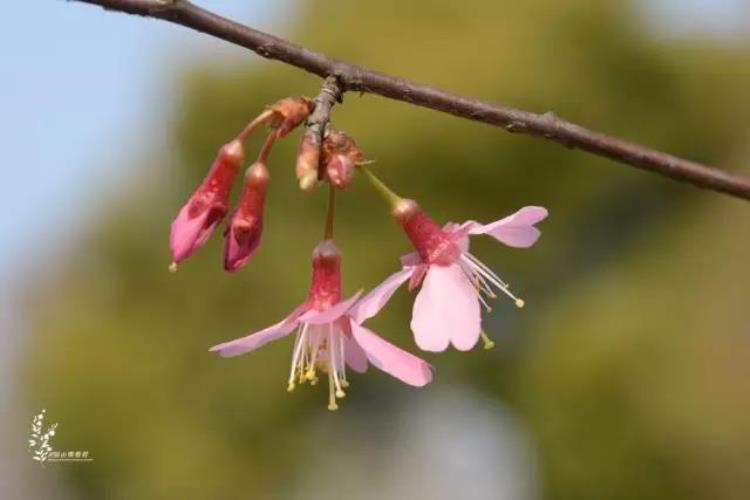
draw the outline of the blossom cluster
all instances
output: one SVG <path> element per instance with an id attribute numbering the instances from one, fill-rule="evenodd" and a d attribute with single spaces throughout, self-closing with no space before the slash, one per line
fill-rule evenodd
<path id="1" fill-rule="evenodd" d="M 417 346 L 423 351 L 440 352 L 451 346 L 462 351 L 470 351 L 481 339 L 486 349 L 494 345 L 482 328 L 482 309 L 490 310 L 489 301 L 502 293 L 521 309 L 525 304 L 497 274 L 470 253 L 470 236 L 486 235 L 510 247 L 529 248 L 541 236 L 536 224 L 547 217 L 547 209 L 536 206 L 527 206 L 502 219 L 486 224 L 472 221 L 439 225 L 413 200 L 400 197 L 373 174 L 356 142 L 347 134 L 328 125 L 320 138 L 307 127 L 300 142 L 296 170 L 301 189 L 308 190 L 320 182 L 330 185 L 329 205 L 324 238 L 314 249 L 312 255 L 312 280 L 306 300 L 281 321 L 260 331 L 214 346 L 210 350 L 227 357 L 243 354 L 295 332 L 288 386 L 289 392 L 302 383 L 317 384 L 320 372 L 328 378 L 329 409 L 335 410 L 349 385 L 347 369 L 363 374 L 370 364 L 409 385 L 420 387 L 432 382 L 433 368 L 427 362 L 388 342 L 363 324 L 378 314 L 398 288 L 408 282 L 409 291 L 419 289 L 414 302 L 410 326 Z M 246 265 L 260 244 L 266 193 L 270 178 L 267 163 L 272 145 L 306 120 L 315 107 L 311 101 L 302 97 L 290 97 L 275 103 L 254 119 L 232 140 L 222 147 L 204 180 L 193 193 L 172 224 L 170 242 L 173 269 L 204 245 L 228 211 L 230 193 L 238 170 L 245 160 L 244 143 L 248 136 L 262 124 L 271 129 L 255 161 L 246 169 L 242 193 L 235 209 L 229 216 L 224 236 L 224 268 L 231 273 Z M 333 240 L 333 211 L 336 189 L 344 189 L 354 177 L 358 170 L 388 203 L 393 217 L 411 242 L 415 252 L 402 256 L 399 269 L 368 293 L 359 292 L 344 300 L 342 294 L 341 253 Z"/>

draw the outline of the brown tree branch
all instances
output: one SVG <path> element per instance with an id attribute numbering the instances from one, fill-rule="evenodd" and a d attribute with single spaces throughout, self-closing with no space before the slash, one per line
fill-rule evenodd
<path id="1" fill-rule="evenodd" d="M 342 102 L 343 92 L 342 88 L 335 76 L 329 76 L 326 79 L 318 95 L 314 100 L 315 107 L 314 110 L 307 120 L 305 133 L 313 136 L 313 140 L 318 147 L 318 156 L 320 152 L 325 136 L 326 128 L 330 120 L 330 115 L 332 107 L 338 102 Z M 324 173 L 319 163 L 318 168 L 318 179 L 323 180 Z"/>
<path id="2" fill-rule="evenodd" d="M 637 144 L 603 134 L 558 118 L 553 113 L 537 114 L 454 94 L 432 87 L 337 60 L 214 14 L 185 0 L 74 0 L 101 6 L 107 9 L 161 19 L 185 26 L 247 48 L 266 58 L 280 61 L 323 77 L 335 76 L 344 91 L 366 92 L 444 112 L 457 116 L 502 127 L 508 131 L 546 138 L 572 148 L 577 148 L 630 165 L 704 188 L 750 200 L 750 178 L 677 157 Z"/>

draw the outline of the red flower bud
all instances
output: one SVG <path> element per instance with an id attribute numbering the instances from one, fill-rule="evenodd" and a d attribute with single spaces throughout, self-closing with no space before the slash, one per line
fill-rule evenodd
<path id="1" fill-rule="evenodd" d="M 170 248 L 174 265 L 186 259 L 204 244 L 208 239 L 217 225 L 225 215 L 228 208 L 228 199 L 237 170 L 244 160 L 244 150 L 241 142 L 234 140 L 221 148 L 210 170 L 200 186 L 196 189 L 171 225 Z"/>
<path id="2" fill-rule="evenodd" d="M 225 233 L 224 252 L 224 267 L 226 271 L 232 272 L 244 266 L 249 260 L 259 245 L 262 233 L 265 196 L 270 178 L 266 165 L 257 161 L 247 169 L 244 188 L 237 208 L 232 215 Z"/>

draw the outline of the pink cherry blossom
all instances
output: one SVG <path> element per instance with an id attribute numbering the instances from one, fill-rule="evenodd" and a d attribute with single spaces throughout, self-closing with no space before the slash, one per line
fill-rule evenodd
<path id="1" fill-rule="evenodd" d="M 298 383 L 318 383 L 317 369 L 327 373 L 329 384 L 329 410 L 338 409 L 337 400 L 346 396 L 344 391 L 349 385 L 346 371 L 348 367 L 357 372 L 365 372 L 370 363 L 379 369 L 412 386 L 424 386 L 432 380 L 431 365 L 387 342 L 365 327 L 353 311 L 365 310 L 371 313 L 377 306 L 368 301 L 358 301 L 360 293 L 341 302 L 341 286 L 340 253 L 332 240 L 328 239 L 319 244 L 313 252 L 313 276 L 307 300 L 279 323 L 241 338 L 217 345 L 210 349 L 225 357 L 236 356 L 256 349 L 271 341 L 279 339 L 297 330 L 288 382 L 288 390 L 292 391 Z"/>
<path id="2" fill-rule="evenodd" d="M 236 139 L 220 148 L 216 159 L 202 183 L 194 192 L 178 214 L 171 226 L 170 241 L 170 246 L 173 262 L 172 267 L 176 270 L 176 265 L 190 256 L 197 250 L 206 243 L 217 225 L 224 217 L 228 209 L 228 200 L 233 182 L 237 171 L 244 159 L 244 151 L 241 142 Z"/>
<path id="3" fill-rule="evenodd" d="M 358 306 L 354 316 L 360 323 L 378 311 L 401 285 L 409 281 L 410 290 L 422 285 L 414 303 L 411 326 L 417 344 L 422 350 L 440 352 L 452 344 L 456 349 L 464 351 L 472 349 L 482 336 L 487 347 L 493 345 L 481 329 L 481 305 L 490 310 L 487 299 L 496 298 L 496 291 L 500 291 L 512 299 L 519 308 L 524 306 L 524 301 L 516 297 L 501 278 L 469 252 L 469 236 L 486 234 L 511 247 L 524 248 L 532 246 L 541 235 L 535 224 L 546 218 L 548 213 L 544 207 L 528 206 L 503 219 L 485 225 L 470 220 L 460 225 L 449 223 L 441 228 L 412 200 L 401 200 L 393 214 L 401 224 L 417 252 L 402 257 L 402 269 L 389 277 L 362 300 L 368 307 Z"/>

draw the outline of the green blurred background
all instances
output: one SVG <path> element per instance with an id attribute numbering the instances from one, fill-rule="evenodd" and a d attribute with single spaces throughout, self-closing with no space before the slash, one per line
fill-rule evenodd
<path id="1" fill-rule="evenodd" d="M 285 392 L 292 340 L 279 341 L 251 354 L 226 360 L 206 352 L 209 346 L 276 322 L 303 300 L 309 282 L 309 254 L 322 233 L 325 190 L 306 195 L 297 190 L 293 169 L 298 132 L 276 147 L 270 162 L 272 180 L 262 245 L 251 264 L 234 276 L 222 272 L 218 236 L 174 275 L 167 272 L 169 223 L 212 161 L 217 149 L 266 104 L 290 94 L 316 95 L 320 80 L 289 67 L 240 54 L 218 61 L 203 57 L 158 68 L 173 83 L 168 102 L 142 117 L 163 131 L 144 154 L 120 148 L 118 166 L 129 174 L 96 205 L 66 255 L 22 285 L 26 341 L 14 376 L 17 398 L 12 438 L 24 443 L 30 417 L 46 406 L 51 421 L 61 422 L 55 448 L 90 450 L 94 463 L 49 465 L 43 470 L 22 455 L 24 473 L 35 485 L 22 498 L 139 499 L 322 498 L 684 499 L 750 499 L 750 332 L 745 310 L 750 284 L 750 208 L 747 203 L 705 192 L 577 151 L 374 96 L 350 94 L 334 113 L 334 122 L 356 138 L 378 174 L 399 193 L 415 198 L 439 220 L 495 220 L 527 204 L 545 205 L 551 213 L 536 247 L 521 251 L 478 240 L 473 252 L 511 283 L 528 304 L 522 311 L 501 300 L 484 324 L 497 343 L 495 350 L 423 356 L 437 368 L 434 382 L 423 390 L 406 387 L 376 370 L 355 378 L 339 412 L 325 410 L 325 387 Z M 750 161 L 750 40 L 744 36 L 665 36 L 646 9 L 634 2 L 583 0 L 355 1 L 291 2 L 281 32 L 298 42 L 344 59 L 466 94 L 560 116 L 696 160 L 747 172 Z M 345 293 L 373 286 L 396 268 L 409 243 L 362 178 L 340 196 L 335 232 L 344 256 Z M 403 289 L 371 326 L 392 342 L 417 352 L 407 326 L 412 296 Z M 55 259 L 53 241 L 46 258 Z"/>

